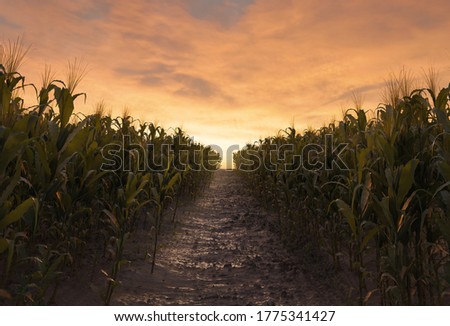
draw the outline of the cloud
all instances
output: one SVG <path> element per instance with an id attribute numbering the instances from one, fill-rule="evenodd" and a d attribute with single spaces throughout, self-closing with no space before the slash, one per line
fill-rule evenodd
<path id="1" fill-rule="evenodd" d="M 147 67 L 138 69 L 139 68 L 134 68 L 123 66 L 118 67 L 114 69 L 114 71 L 118 77 L 122 76 L 126 76 L 132 78 L 137 81 L 141 82 L 145 80 L 159 79 L 163 80 L 166 79 L 171 78 L 171 74 L 176 69 L 172 66 L 162 63 L 156 62 L 151 64 L 147 65 Z M 149 83 L 150 87 L 154 83 Z"/>
<path id="2" fill-rule="evenodd" d="M 204 79 L 197 77 L 184 74 L 178 74 L 174 76 L 174 79 L 182 84 L 181 88 L 180 88 L 174 93 L 176 94 L 189 97 L 193 97 L 210 98 L 218 93 L 218 88 L 212 83 Z"/>
<path id="3" fill-rule="evenodd" d="M 182 1 L 181 3 L 191 16 L 197 19 L 210 21 L 219 24 L 223 27 L 230 27 L 239 21 L 239 20 L 246 12 L 247 7 L 255 1 L 253 0 L 189 0 L 187 1 Z"/>
<path id="4" fill-rule="evenodd" d="M 364 93 L 365 94 L 383 89 L 385 82 L 381 81 L 369 85 L 359 86 L 349 85 L 347 89 L 343 89 L 338 92 L 333 96 L 330 97 L 324 104 L 326 105 L 340 101 L 353 101 L 353 96 L 360 96 L 364 97 Z"/>
<path id="5" fill-rule="evenodd" d="M 173 95 L 190 98 L 197 98 L 203 101 L 209 100 L 210 98 L 215 97 L 221 98 L 226 101 L 233 101 L 232 97 L 223 94 L 218 86 L 212 82 L 204 78 L 183 73 L 177 72 L 176 67 L 161 63 L 154 63 L 147 66 L 147 68 L 137 69 L 135 68 L 119 67 L 115 69 L 116 76 L 126 76 L 138 82 L 142 86 L 146 86 L 151 88 L 160 87 L 173 88 Z"/>
<path id="6" fill-rule="evenodd" d="M 352 91 L 363 93 L 366 108 L 376 107 L 384 80 L 390 72 L 395 72 L 404 66 L 419 75 L 422 69 L 432 65 L 442 72 L 442 82 L 450 81 L 448 36 L 450 3 L 444 0 L 431 0 L 424 2 L 366 0 L 281 1 L 269 0 L 180 0 L 164 1 L 148 0 L 124 1 L 52 0 L 37 2 L 17 0 L 13 6 L 6 0 L 1 0 L 0 30 L 2 38 L 13 39 L 23 33 L 27 42 L 33 43 L 35 48 L 24 67 L 27 80 L 38 80 L 45 63 L 50 63 L 60 76 L 68 59 L 80 56 L 90 65 L 90 72 L 81 86 L 88 94 L 88 104 L 79 108 L 87 111 L 102 97 L 119 113 L 125 105 L 141 118 L 158 121 L 172 126 L 184 125 L 190 134 L 212 142 L 251 141 L 290 125 L 294 117 L 299 131 L 309 125 L 318 126 L 341 114 L 341 108 L 350 105 Z"/>
<path id="7" fill-rule="evenodd" d="M 152 46 L 168 52 L 173 51 L 183 51 L 188 52 L 192 50 L 192 49 L 188 41 L 173 37 L 167 36 L 163 34 L 159 34 L 155 32 L 149 32 L 145 33 L 141 32 L 124 32 L 122 35 L 125 40 L 137 42 L 142 42 Z M 163 29 L 167 29 L 170 31 L 172 29 L 167 26 Z M 170 35 L 171 32 L 166 33 Z M 153 28 L 149 28 L 150 31 Z M 161 28 L 161 26 L 158 27 Z"/>
<path id="8" fill-rule="evenodd" d="M 0 26 L 8 27 L 14 29 L 20 29 L 21 27 L 21 26 L 13 22 L 12 22 L 5 17 L 0 16 Z"/>
<path id="9" fill-rule="evenodd" d="M 90 21 L 91 20 L 100 20 L 106 18 L 111 8 L 111 3 L 107 2 L 89 2 L 72 11 L 74 15 L 84 20 Z"/>

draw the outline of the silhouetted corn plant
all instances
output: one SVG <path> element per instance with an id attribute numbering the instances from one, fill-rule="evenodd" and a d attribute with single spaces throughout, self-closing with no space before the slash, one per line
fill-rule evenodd
<path id="1" fill-rule="evenodd" d="M 76 100 L 85 93 L 74 93 L 85 72 L 85 68 L 79 61 L 69 62 L 66 81 L 56 80 L 49 67 L 45 69 L 42 79 L 42 87 L 37 94 L 36 104 L 25 108 L 23 101 L 18 95 L 20 88 L 34 86 L 25 84 L 25 78 L 16 71 L 26 51 L 19 41 L 11 44 L 7 54 L 2 56 L 0 63 L 0 286 L 0 301 L 18 304 L 51 304 L 56 297 L 58 284 L 66 279 L 69 271 L 78 267 L 86 255 L 86 249 L 94 250 L 94 259 L 91 263 L 93 273 L 98 267 L 99 256 L 110 254 L 113 263 L 109 272 L 103 271 L 107 279 L 107 286 L 103 298 L 106 304 L 110 303 L 114 289 L 120 283 L 119 268 L 127 261 L 123 254 L 127 236 L 132 236 L 137 227 L 137 221 L 145 210 L 157 212 L 152 228 L 151 240 L 154 244 L 153 261 L 154 265 L 158 239 L 164 209 L 169 206 L 170 200 L 178 202 L 178 197 L 200 188 L 210 176 L 210 172 L 205 170 L 207 159 L 203 158 L 197 169 L 192 168 L 195 161 L 190 161 L 188 156 L 182 159 L 188 164 L 183 168 L 174 164 L 174 154 L 168 154 L 163 147 L 174 146 L 176 137 L 181 137 L 193 156 L 195 149 L 207 149 L 202 145 L 193 143 L 181 129 L 176 129 L 173 136 L 160 126 L 135 120 L 126 111 L 121 117 L 113 118 L 109 115 L 104 115 L 106 105 L 100 104 L 93 115 L 74 114 Z M 128 165 L 120 165 L 114 169 L 102 168 L 105 161 L 103 148 L 116 144 L 120 149 L 117 155 Z M 160 159 L 162 168 L 145 164 L 145 158 L 151 156 Z M 136 150 L 136 145 L 142 146 L 143 150 Z"/>
<path id="2" fill-rule="evenodd" d="M 331 254 L 336 269 L 341 268 L 341 257 L 347 256 L 349 269 L 357 274 L 358 282 L 358 302 L 363 305 L 377 296 L 381 304 L 442 304 L 448 302 L 450 259 L 449 251 L 450 163 L 450 130 L 449 87 L 437 92 L 435 72 L 429 72 L 426 89 L 412 90 L 413 77 L 403 69 L 398 76 L 391 75 L 384 96 L 386 104 L 376 109 L 375 118 L 369 119 L 360 104 L 345 113 L 343 119 L 317 130 L 310 129 L 299 135 L 291 127 L 284 132 L 248 145 L 234 156 L 235 164 L 246 170 L 242 174 L 258 192 L 265 204 L 279 212 L 281 238 L 291 246 L 300 246 L 306 250 L 313 245 Z M 298 156 L 309 143 L 325 148 L 327 135 L 332 135 L 333 144 L 346 143 L 347 147 L 341 158 L 345 161 L 349 169 L 342 170 L 333 165 L 327 169 L 313 169 L 301 164 L 296 169 L 286 170 L 286 164 L 291 164 L 294 154 Z M 325 161 L 333 158 L 317 154 L 313 157 Z M 278 145 L 278 153 L 268 152 L 271 145 Z M 284 145 L 291 145 L 292 150 L 286 154 Z"/>

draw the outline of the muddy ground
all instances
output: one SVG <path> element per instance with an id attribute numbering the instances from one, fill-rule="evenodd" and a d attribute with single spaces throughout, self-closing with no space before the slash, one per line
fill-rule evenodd
<path id="1" fill-rule="evenodd" d="M 177 216 L 178 223 L 173 231 L 167 230 L 157 257 L 155 271 L 151 275 L 151 260 L 147 254 L 150 250 L 150 238 L 147 231 L 141 231 L 133 235 L 128 241 L 125 256 L 131 262 L 120 271 L 121 285 L 115 290 L 111 304 L 116 305 L 338 305 L 349 304 L 346 294 L 339 290 L 339 281 L 326 272 L 327 266 L 318 264 L 311 266 L 303 259 L 301 254 L 294 254 L 284 249 L 275 230 L 276 217 L 262 208 L 252 195 L 252 190 L 244 187 L 236 172 L 222 170 L 215 173 L 210 186 L 195 202 L 183 205 L 179 210 Z M 59 292 L 56 303 L 64 305 L 103 305 L 100 294 L 105 289 L 99 278 L 86 270 L 76 274 Z"/>

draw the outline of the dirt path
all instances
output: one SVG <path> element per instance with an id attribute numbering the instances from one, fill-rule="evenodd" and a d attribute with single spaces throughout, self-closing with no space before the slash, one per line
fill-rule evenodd
<path id="1" fill-rule="evenodd" d="M 215 173 L 211 186 L 195 203 L 187 205 L 180 213 L 180 222 L 172 239 L 159 251 L 154 274 L 150 273 L 151 265 L 149 259 L 144 259 L 143 244 L 135 240 L 133 245 L 128 249 L 132 263 L 120 272 L 122 285 L 116 289 L 112 304 L 137 305 L 311 305 L 336 305 L 344 303 L 335 290 L 315 278 L 307 277 L 302 270 L 302 266 L 280 245 L 279 240 L 264 223 L 267 219 L 267 213 L 255 202 L 248 190 L 243 189 L 238 176 L 232 171 L 220 171 Z"/>
<path id="2" fill-rule="evenodd" d="M 217 171 L 210 186 L 195 202 L 180 207 L 178 215 L 178 224 L 175 229 L 166 230 L 162 245 L 158 252 L 155 270 L 151 275 L 151 259 L 147 256 L 151 246 L 147 229 L 136 232 L 127 240 L 124 256 L 131 263 L 121 268 L 119 275 L 121 285 L 116 288 L 111 303 L 113 305 L 336 305 L 347 304 L 344 294 L 336 290 L 336 278 L 328 278 L 322 265 L 316 264 L 313 272 L 311 266 L 283 248 L 277 235 L 271 230 L 276 222 L 276 217 L 266 212 L 252 195 L 250 189 L 243 187 L 238 175 L 230 171 Z M 57 305 L 104 305 L 101 295 L 105 291 L 106 279 L 100 271 L 101 267 L 88 259 L 68 281 L 61 284 L 56 299 Z M 104 267 L 108 272 L 112 263 L 104 261 Z"/>

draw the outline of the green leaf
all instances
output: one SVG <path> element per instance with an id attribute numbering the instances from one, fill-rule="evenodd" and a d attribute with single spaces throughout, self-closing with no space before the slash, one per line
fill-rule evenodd
<path id="1" fill-rule="evenodd" d="M 106 209 L 105 209 L 103 210 L 102 210 L 108 217 L 110 221 L 112 226 L 114 227 L 116 231 L 120 229 L 120 227 L 117 219 L 115 215 L 110 211 Z"/>
<path id="2" fill-rule="evenodd" d="M 450 133 L 450 122 L 447 116 L 445 109 L 440 109 L 436 108 L 432 111 L 436 114 L 436 116 L 438 123 L 440 123 L 445 131 L 445 132 Z"/>
<path id="3" fill-rule="evenodd" d="M 20 166 L 20 160 L 18 160 L 16 164 L 15 173 L 8 182 L 8 184 L 5 189 L 1 192 L 0 201 L 0 205 L 5 202 L 19 183 L 21 171 Z"/>
<path id="4" fill-rule="evenodd" d="M 61 147 L 59 151 L 59 153 L 63 153 L 66 150 L 67 146 L 73 142 L 75 142 L 79 141 L 78 137 L 77 137 L 82 129 L 85 125 L 87 121 L 88 120 L 83 120 L 83 121 L 77 124 L 76 129 L 75 127 L 67 137 Z M 72 153 L 67 154 L 70 155 L 72 155 Z"/>
<path id="5" fill-rule="evenodd" d="M 393 146 L 389 143 L 387 141 L 384 135 L 378 134 L 375 139 L 375 143 L 377 148 L 383 153 L 387 163 L 389 164 L 387 165 L 391 167 L 394 165 L 395 155 L 395 150 Z"/>
<path id="6" fill-rule="evenodd" d="M 377 215 L 380 221 L 380 223 L 384 223 L 382 224 L 389 227 L 389 228 L 393 228 L 394 224 L 392 214 L 390 210 L 389 197 L 385 196 L 379 201 L 380 200 L 376 200 L 374 201 L 378 204 L 376 206 L 381 209 L 377 210 Z"/>
<path id="7" fill-rule="evenodd" d="M 19 156 L 24 146 L 26 146 L 28 142 L 27 139 L 27 135 L 23 132 L 19 132 L 13 134 L 8 137 L 6 141 L 0 154 L 0 175 L 5 173 L 5 171 L 9 163 L 17 157 Z"/>
<path id="8" fill-rule="evenodd" d="M 435 104 L 436 108 L 444 112 L 445 112 L 446 106 L 448 101 L 448 97 L 450 89 L 450 88 L 443 88 L 440 92 L 436 99 L 436 103 Z"/>
<path id="9" fill-rule="evenodd" d="M 45 272 L 43 279 L 44 282 L 53 279 L 58 269 L 64 262 L 69 255 L 67 252 L 66 254 L 62 254 L 57 257 L 51 264 Z"/>
<path id="10" fill-rule="evenodd" d="M 362 180 L 364 168 L 367 162 L 368 156 L 369 152 L 370 154 L 370 150 L 371 149 L 367 148 L 358 153 L 357 156 L 358 175 L 358 183 L 362 183 Z"/>
<path id="11" fill-rule="evenodd" d="M 163 188 L 168 189 L 169 189 L 169 190 L 173 188 L 175 184 L 179 179 L 180 177 L 180 173 L 177 172 L 169 181 L 165 187 Z"/>
<path id="12" fill-rule="evenodd" d="M 12 91 L 6 87 L 2 87 L 1 90 L 2 108 L 4 112 L 9 113 L 10 106 L 10 102 L 12 97 Z M 0 113 L 2 113 L 1 111 Z"/>
<path id="13" fill-rule="evenodd" d="M 334 201 L 338 207 L 340 213 L 346 218 L 349 225 L 353 234 L 356 236 L 357 235 L 356 224 L 356 219 L 350 206 L 342 200 L 341 199 L 337 199 Z"/>
<path id="14" fill-rule="evenodd" d="M 86 176 L 82 179 L 81 184 L 81 185 L 86 187 L 89 188 L 110 171 L 105 171 L 89 170 L 86 174 Z"/>
<path id="15" fill-rule="evenodd" d="M 23 202 L 12 211 L 6 215 L 3 219 L 0 220 L 0 231 L 3 230 L 9 225 L 21 219 L 27 212 L 30 209 L 35 205 L 35 198 L 31 197 L 27 199 L 27 200 Z"/>
<path id="16" fill-rule="evenodd" d="M 361 199 L 361 211 L 362 215 L 364 215 L 368 209 L 369 203 L 370 194 L 372 186 L 372 180 L 371 175 L 369 172 L 366 177 L 364 186 L 362 190 Z"/>
<path id="17" fill-rule="evenodd" d="M 397 209 L 400 209 L 401 205 L 412 186 L 414 181 L 414 176 L 415 170 L 419 162 L 420 161 L 416 159 L 411 159 L 407 164 L 402 167 L 401 171 L 396 200 Z"/>
<path id="18" fill-rule="evenodd" d="M 34 147 L 35 152 L 36 168 L 41 178 L 41 180 L 45 180 L 47 178 L 51 175 L 51 171 L 49 165 L 49 157 L 48 157 L 43 144 L 40 142 L 36 142 L 33 147 Z"/>
<path id="19" fill-rule="evenodd" d="M 73 112 L 74 108 L 74 99 L 70 92 L 67 88 L 63 88 L 55 87 L 55 98 L 56 98 L 60 113 L 59 119 L 61 124 L 60 127 L 63 128 L 67 125 Z"/>

